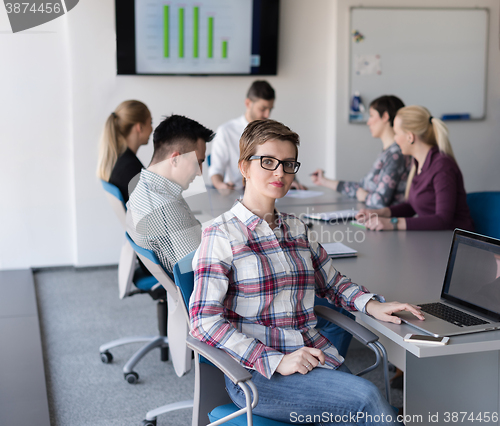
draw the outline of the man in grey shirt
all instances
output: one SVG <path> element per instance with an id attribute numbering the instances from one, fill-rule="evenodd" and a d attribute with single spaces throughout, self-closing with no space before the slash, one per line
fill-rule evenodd
<path id="1" fill-rule="evenodd" d="M 199 246 L 201 239 L 201 224 L 194 216 L 182 195 L 196 176 L 201 176 L 202 164 L 205 159 L 206 143 L 213 139 L 214 133 L 199 123 L 184 116 L 172 115 L 161 122 L 155 130 L 153 135 L 154 151 L 152 160 L 148 168 L 141 171 L 139 180 L 127 203 L 127 214 L 126 219 L 127 231 L 136 244 L 155 253 L 166 270 L 172 272 L 174 264 Z"/>

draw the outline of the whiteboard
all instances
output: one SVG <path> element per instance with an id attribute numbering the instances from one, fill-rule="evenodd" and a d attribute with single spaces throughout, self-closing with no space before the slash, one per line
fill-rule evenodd
<path id="1" fill-rule="evenodd" d="M 470 119 L 485 119 L 488 30 L 488 9 L 439 9 L 379 8 L 351 8 L 350 61 L 350 96 L 359 91 L 365 108 L 374 99 L 382 95 L 397 95 L 407 105 L 417 104 L 427 107 L 433 116 L 469 114 Z"/>

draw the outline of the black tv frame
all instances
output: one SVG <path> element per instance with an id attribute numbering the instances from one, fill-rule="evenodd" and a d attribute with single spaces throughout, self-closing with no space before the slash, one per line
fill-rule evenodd
<path id="1" fill-rule="evenodd" d="M 252 39 L 252 55 L 260 54 L 260 67 L 251 67 L 250 73 L 241 74 L 211 73 L 137 73 L 136 66 L 135 23 L 135 0 L 115 0 L 116 35 L 117 49 L 117 75 L 166 76 L 267 76 L 277 75 L 278 51 L 279 18 L 280 0 L 253 0 Z"/>

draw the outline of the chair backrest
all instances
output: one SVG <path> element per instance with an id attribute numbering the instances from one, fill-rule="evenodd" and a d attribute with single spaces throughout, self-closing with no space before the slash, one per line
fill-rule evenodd
<path id="1" fill-rule="evenodd" d="M 192 261 L 195 254 L 195 250 L 187 255 L 182 259 L 175 264 L 173 271 L 175 283 L 179 288 L 183 298 L 187 310 L 189 304 L 189 300 L 194 287 L 194 273 L 192 267 Z"/>
<path id="2" fill-rule="evenodd" d="M 169 347 L 172 361 L 176 374 L 180 377 L 190 371 L 191 367 L 192 351 L 186 346 L 186 337 L 189 331 L 189 319 L 181 293 L 175 283 L 172 274 L 165 270 L 156 255 L 153 251 L 139 246 L 132 240 L 130 236 L 126 233 L 127 240 L 137 255 L 151 273 L 166 290 L 167 292 L 168 312 L 167 333 L 169 341 Z"/>
<path id="3" fill-rule="evenodd" d="M 118 268 L 118 276 L 119 298 L 122 299 L 128 296 L 132 293 L 133 285 L 133 279 L 135 271 L 137 267 L 137 256 L 134 251 L 130 244 L 126 241 L 124 241 L 121 251 Z"/>
<path id="4" fill-rule="evenodd" d="M 178 290 L 176 285 L 175 285 L 173 276 L 170 272 L 166 271 L 156 255 L 153 251 L 142 247 L 136 244 L 132 239 L 128 233 L 125 233 L 126 239 L 134 251 L 151 273 L 166 290 L 167 292 L 172 293 L 172 297 L 177 297 Z"/>
<path id="5" fill-rule="evenodd" d="M 122 247 L 120 257 L 118 271 L 118 277 L 119 295 L 120 299 L 127 297 L 132 292 L 133 286 L 133 279 L 137 264 L 137 257 L 131 246 L 125 241 Z M 107 199 L 120 222 L 123 228 L 126 229 L 126 206 L 122 195 L 118 187 L 101 179 L 101 184 L 106 193 Z"/>
<path id="6" fill-rule="evenodd" d="M 126 205 L 124 201 L 123 197 L 119 189 L 114 185 L 101 179 L 102 188 L 106 191 L 107 198 L 113 210 L 117 216 L 124 229 L 126 229 Z"/>
<path id="7" fill-rule="evenodd" d="M 493 192 L 477 192 L 467 194 L 467 201 L 473 222 L 477 233 L 495 238 L 500 239 L 500 222 L 499 218 L 500 214 L 500 192 L 497 191 Z"/>
<path id="8" fill-rule="evenodd" d="M 220 370 L 207 360 L 199 355 L 195 365 L 196 373 L 194 403 L 192 425 L 197 426 L 206 425 L 209 413 L 216 407 L 230 403 L 232 403 L 225 389 L 224 375 Z M 187 323 L 189 328 L 189 318 L 188 314 L 189 302 L 194 286 L 194 273 L 192 267 L 192 261 L 196 252 L 194 250 L 175 264 L 173 271 L 176 284 L 179 288 L 187 315 Z"/>

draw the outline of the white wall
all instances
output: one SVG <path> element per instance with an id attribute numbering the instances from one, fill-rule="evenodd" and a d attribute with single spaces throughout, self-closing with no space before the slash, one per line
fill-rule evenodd
<path id="1" fill-rule="evenodd" d="M 67 31 L 66 23 L 60 19 L 22 33 L 12 34 L 5 9 L 2 4 L 0 12 L 0 148 L 2 163 L 0 167 L 0 269 L 73 263 L 74 257 L 73 194 L 70 125 L 70 102 Z"/>
<path id="2" fill-rule="evenodd" d="M 8 52 L 0 67 L 0 83 L 11 89 L 2 90 L 2 110 L 8 134 L 1 137 L 2 145 L 9 147 L 8 166 L 0 169 L 2 182 L 10 181 L 10 185 L 1 188 L 14 208 L 2 208 L 2 222 L 14 225 L 1 230 L 2 252 L 0 268 L 73 264 L 80 266 L 116 263 L 123 233 L 108 205 L 95 173 L 98 141 L 102 126 L 108 114 L 123 100 L 135 98 L 145 102 L 153 112 L 153 123 L 159 123 L 162 116 L 174 113 L 187 115 L 214 129 L 220 124 L 243 113 L 245 94 L 254 77 L 158 77 L 116 76 L 114 18 L 114 0 L 87 0 L 81 2 L 67 15 L 28 34 L 0 34 L 0 47 Z M 333 2 L 326 0 L 287 0 L 281 2 L 279 61 L 279 76 L 267 78 L 276 89 L 277 97 L 273 117 L 286 123 L 301 135 L 304 148 L 301 153 L 302 169 L 299 178 L 305 182 L 317 164 L 316 153 L 328 145 L 329 158 L 333 158 L 332 129 L 334 102 L 330 92 L 325 90 L 333 73 L 332 56 L 329 52 L 334 48 L 332 18 L 334 14 Z M 148 163 L 153 147 L 147 146 L 138 151 L 143 163 Z M 2 16 L 2 30 L 9 31 L 7 17 Z M 21 191 L 35 192 L 28 197 L 21 195 Z M 47 35 L 38 31 L 54 31 Z M 9 83 L 15 76 L 15 86 Z M 29 123 L 36 119 L 36 127 Z"/>
<path id="3" fill-rule="evenodd" d="M 451 122 L 447 124 L 450 131 L 450 139 L 458 162 L 464 177 L 466 191 L 500 190 L 500 168 L 498 164 L 500 157 L 500 64 L 499 28 L 500 2 L 496 0 L 406 0 L 403 5 L 400 0 L 360 0 L 354 6 L 380 7 L 477 7 L 490 9 L 488 68 L 486 120 L 477 122 Z M 381 149 L 381 142 L 372 138 L 366 126 L 348 123 L 349 89 L 348 67 L 349 63 L 349 36 L 350 8 L 354 4 L 349 0 L 337 0 L 338 21 L 336 39 L 338 52 L 337 57 L 338 64 L 336 81 L 337 119 L 335 139 L 337 144 L 336 157 L 337 169 L 336 178 L 348 180 L 359 180 L 368 170 Z M 412 102 L 404 99 L 407 104 Z"/>

